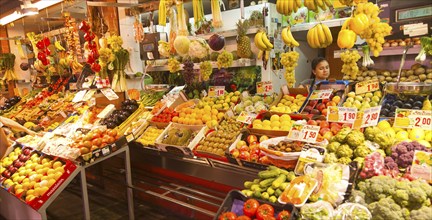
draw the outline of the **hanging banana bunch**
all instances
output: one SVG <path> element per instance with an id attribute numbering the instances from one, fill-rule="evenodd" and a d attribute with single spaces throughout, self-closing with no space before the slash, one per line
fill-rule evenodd
<path id="1" fill-rule="evenodd" d="M 292 13 L 296 13 L 297 11 L 301 6 L 302 5 L 301 0 L 277 0 L 276 3 L 276 9 L 278 13 L 288 16 Z"/>
<path id="2" fill-rule="evenodd" d="M 281 33 L 282 39 L 286 46 L 291 47 L 298 47 L 299 45 L 298 41 L 295 40 L 293 36 L 290 28 L 292 27 L 288 26 L 284 28 L 283 28 Z"/>
<path id="3" fill-rule="evenodd" d="M 319 23 L 309 30 L 307 34 L 307 41 L 309 45 L 313 48 L 325 48 L 329 46 L 333 41 L 333 38 L 331 33 L 330 30 L 327 25 Z"/>
<path id="4" fill-rule="evenodd" d="M 270 52 L 273 48 L 273 45 L 268 38 L 266 32 L 261 30 L 255 35 L 254 39 L 254 43 L 256 47 L 260 50 L 258 54 L 258 59 L 262 59 L 264 68 L 266 69 L 267 63 L 268 59 L 269 61 Z"/>
<path id="5" fill-rule="evenodd" d="M 189 33 L 187 27 L 186 18 L 185 14 L 184 5 L 183 1 L 178 1 L 176 5 L 177 11 L 178 31 L 177 29 L 177 32 L 178 36 L 187 36 Z"/>
<path id="6" fill-rule="evenodd" d="M 332 4 L 330 0 L 305 0 L 304 2 L 304 6 L 308 8 L 308 10 L 315 11 L 313 12 L 318 13 L 319 8 L 323 9 L 321 10 L 326 10 L 328 6 L 329 8 L 333 5 Z"/>
<path id="7" fill-rule="evenodd" d="M 159 4 L 159 8 L 158 21 L 159 25 L 164 26 L 166 26 L 167 11 L 166 7 L 167 9 L 167 1 L 165 0 L 161 0 Z"/>
<path id="8" fill-rule="evenodd" d="M 202 0 L 193 0 L 193 5 L 194 23 L 195 27 L 198 28 L 200 23 L 204 18 L 204 15 L 203 4 Z"/>
<path id="9" fill-rule="evenodd" d="M 215 28 L 219 28 L 223 26 L 222 18 L 220 8 L 220 3 L 219 5 L 220 0 L 211 0 L 211 8 L 213 20 L 212 18 L 212 24 Z"/>

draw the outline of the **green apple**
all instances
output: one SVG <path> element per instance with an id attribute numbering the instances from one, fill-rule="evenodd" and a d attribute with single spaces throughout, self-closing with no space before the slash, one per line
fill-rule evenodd
<path id="1" fill-rule="evenodd" d="M 363 101 L 363 97 L 359 96 L 355 96 L 355 98 L 354 99 L 359 101 Z"/>
<path id="2" fill-rule="evenodd" d="M 353 103 L 354 102 L 354 98 L 353 97 L 349 97 L 346 99 L 346 103 L 347 102 Z"/>
<path id="3" fill-rule="evenodd" d="M 348 97 L 353 97 L 353 99 L 356 95 L 355 92 L 350 92 L 346 95 L 348 95 Z"/>
<path id="4" fill-rule="evenodd" d="M 373 102 L 379 103 L 380 101 L 380 97 L 376 96 L 373 96 L 372 99 Z"/>
<path id="5" fill-rule="evenodd" d="M 370 92 L 369 92 L 365 94 L 365 97 L 369 97 L 369 98 L 373 96 L 374 95 Z"/>

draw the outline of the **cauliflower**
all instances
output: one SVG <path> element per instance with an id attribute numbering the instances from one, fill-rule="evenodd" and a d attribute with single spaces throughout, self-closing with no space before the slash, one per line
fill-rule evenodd
<path id="1" fill-rule="evenodd" d="M 372 219 L 375 220 L 380 220 L 399 219 L 409 219 L 410 215 L 409 210 L 405 208 L 402 208 L 397 204 L 390 198 L 383 198 L 379 200 L 379 201 L 371 203 L 367 206 L 372 215 Z"/>
<path id="2" fill-rule="evenodd" d="M 331 153 L 332 152 L 336 152 L 338 147 L 341 145 L 339 142 L 332 142 L 326 146 L 327 151 Z"/>
<path id="3" fill-rule="evenodd" d="M 366 157 L 369 153 L 370 155 L 371 151 L 370 148 L 365 145 L 361 145 L 356 148 L 355 148 L 354 152 L 354 156 L 357 157 Z"/>
<path id="4" fill-rule="evenodd" d="M 365 140 L 365 137 L 363 133 L 358 130 L 353 130 L 347 135 L 345 139 L 348 145 L 353 149 L 357 148 L 356 147 L 361 145 L 364 144 Z"/>
<path id="5" fill-rule="evenodd" d="M 210 47 L 209 46 L 205 40 L 200 38 L 196 38 L 198 39 L 191 40 L 188 53 L 190 57 L 194 58 L 198 58 L 200 59 L 204 58 L 209 55 L 210 51 Z"/>
<path id="6" fill-rule="evenodd" d="M 350 145 L 344 144 L 342 145 L 340 145 L 337 149 L 336 154 L 339 158 L 342 157 L 346 157 L 351 158 L 353 154 L 353 150 L 348 146 Z"/>
<path id="7" fill-rule="evenodd" d="M 333 140 L 340 143 L 345 143 L 347 135 L 351 132 L 351 129 L 347 127 L 346 127 L 342 129 L 334 136 Z"/>
<path id="8" fill-rule="evenodd" d="M 415 210 L 411 211 L 410 218 L 412 220 L 421 220 L 430 219 L 432 211 L 432 207 L 423 206 L 423 207 L 417 210 Z"/>
<path id="9" fill-rule="evenodd" d="M 337 162 L 341 164 L 343 164 L 347 165 L 351 162 L 352 162 L 351 158 L 347 157 L 343 157 L 339 158 Z"/>
<path id="10" fill-rule="evenodd" d="M 324 162 L 325 163 L 337 163 L 338 161 L 338 159 L 335 153 L 328 153 L 325 155 Z"/>

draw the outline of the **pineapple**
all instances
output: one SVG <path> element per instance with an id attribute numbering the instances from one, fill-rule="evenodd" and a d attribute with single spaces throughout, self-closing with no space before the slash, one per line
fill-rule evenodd
<path id="1" fill-rule="evenodd" d="M 237 35 L 238 33 L 237 40 L 237 55 L 241 58 L 251 58 L 252 56 L 251 46 L 251 42 L 248 36 L 246 36 L 246 33 L 249 27 L 249 22 L 248 20 L 244 20 L 244 21 L 239 20 L 239 22 L 237 24 Z"/>

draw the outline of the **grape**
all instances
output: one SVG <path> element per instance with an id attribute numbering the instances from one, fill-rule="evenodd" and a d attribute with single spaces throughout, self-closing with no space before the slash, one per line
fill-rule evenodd
<path id="1" fill-rule="evenodd" d="M 356 78 L 359 71 L 359 69 L 357 63 L 357 62 L 361 57 L 358 52 L 357 50 L 347 50 L 341 53 L 341 60 L 342 60 L 344 64 L 343 64 L 341 72 L 345 74 L 345 76 L 349 76 L 351 78 Z"/>
<path id="2" fill-rule="evenodd" d="M 177 59 L 173 58 L 169 58 L 168 63 L 168 68 L 170 72 L 171 73 L 175 73 L 179 71 L 180 69 L 180 63 Z"/>
<path id="3" fill-rule="evenodd" d="M 231 66 L 233 62 L 233 57 L 232 53 L 228 52 L 224 50 L 224 51 L 219 54 L 217 60 L 217 65 L 219 69 L 224 68 L 226 68 L 231 67 Z"/>
<path id="4" fill-rule="evenodd" d="M 193 66 L 194 68 L 194 63 L 190 60 L 186 60 L 183 64 L 183 69 L 182 73 L 185 81 L 187 85 L 192 85 L 193 82 L 195 77 L 194 71 Z"/>
<path id="5" fill-rule="evenodd" d="M 200 71 L 202 78 L 204 81 L 208 81 L 210 77 L 211 73 L 212 75 L 212 69 L 213 71 L 211 63 L 209 61 L 205 61 L 200 63 Z"/>
<path id="6" fill-rule="evenodd" d="M 288 87 L 294 87 L 295 82 L 295 75 L 294 71 L 296 66 L 298 65 L 299 53 L 294 51 L 289 51 L 291 52 L 282 53 L 281 56 L 281 63 L 284 67 L 285 69 L 285 73 L 284 75 L 287 82 Z"/>

